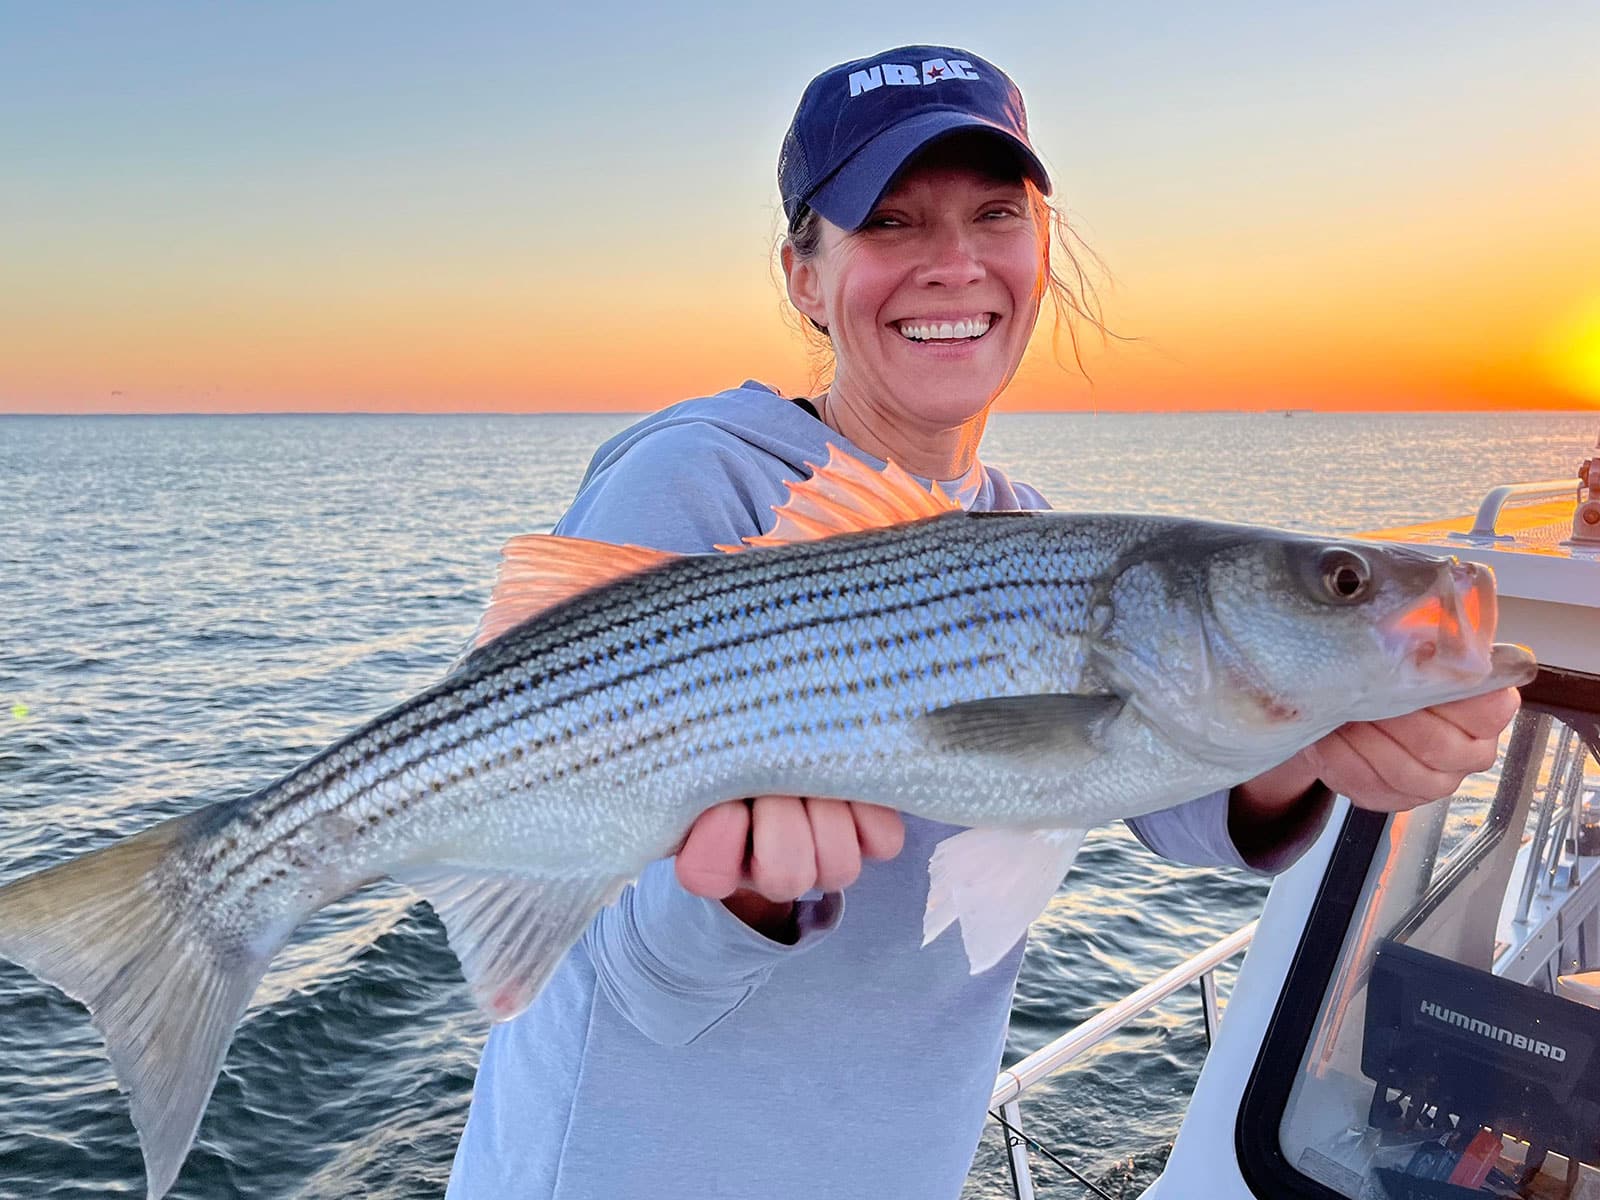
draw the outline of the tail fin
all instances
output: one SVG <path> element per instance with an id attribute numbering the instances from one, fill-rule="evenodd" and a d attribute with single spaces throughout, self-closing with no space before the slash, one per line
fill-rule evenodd
<path id="1" fill-rule="evenodd" d="M 0 888 L 0 953 L 86 1005 L 103 1036 L 116 1077 L 129 1098 L 146 1166 L 149 1199 L 157 1200 L 169 1190 L 190 1147 L 236 1026 L 277 946 L 215 947 L 196 932 L 179 898 L 164 893 L 157 873 L 169 854 L 185 840 L 194 823 L 208 815 L 204 810 L 164 822 L 136 835 Z"/>

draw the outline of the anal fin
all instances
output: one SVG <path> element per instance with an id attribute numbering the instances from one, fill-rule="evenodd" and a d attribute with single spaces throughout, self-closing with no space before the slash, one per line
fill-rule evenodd
<path id="1" fill-rule="evenodd" d="M 627 880 L 615 877 L 582 876 L 557 878 L 484 872 L 461 872 L 442 868 L 402 872 L 395 877 L 424 896 L 445 924 L 449 944 L 458 959 L 477 1006 L 494 1022 L 509 1021 L 527 1008 L 566 953 L 600 909 L 615 898 Z"/>
<path id="2" fill-rule="evenodd" d="M 1071 865 L 1086 834 L 1084 829 L 1059 828 L 1031 830 L 975 828 L 950 837 L 936 847 L 929 865 L 929 894 L 924 916 L 924 946 L 931 942 L 952 924 L 958 923 L 971 974 L 977 975 L 1002 959 L 1049 903 Z"/>

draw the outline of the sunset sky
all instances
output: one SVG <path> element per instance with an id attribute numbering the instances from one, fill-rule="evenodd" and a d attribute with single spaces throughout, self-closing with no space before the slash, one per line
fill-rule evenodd
<path id="1" fill-rule="evenodd" d="M 0 412 L 648 409 L 758 377 L 793 392 L 820 385 L 781 300 L 773 252 L 780 219 L 774 167 L 781 138 L 807 79 L 832 64 L 908 42 L 956 43 L 1000 64 L 1019 82 L 1060 202 L 1111 271 L 1102 296 L 1108 325 L 1130 340 L 1084 347 L 1090 381 L 1052 357 L 1048 311 L 1028 362 L 1002 402 L 1009 409 L 1600 407 L 1600 5 L 1591 4 L 917 4 L 915 18 L 852 3 L 435 5 L 275 3 L 3 5 L 0 15 Z"/>

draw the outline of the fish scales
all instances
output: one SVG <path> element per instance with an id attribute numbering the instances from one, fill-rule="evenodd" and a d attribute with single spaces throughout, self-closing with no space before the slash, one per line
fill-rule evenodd
<path id="1" fill-rule="evenodd" d="M 984 675 L 971 631 L 978 620 L 1038 621 L 1048 608 L 1065 629 L 1082 631 L 1093 570 L 1114 561 L 1116 543 L 1065 526 L 1052 526 L 1044 548 L 1028 517 L 976 524 L 958 516 L 953 547 L 948 517 L 929 522 L 921 537 L 872 533 L 772 552 L 684 565 L 701 577 L 684 582 L 677 571 L 649 575 L 571 602 L 559 638 L 548 620 L 507 636 L 498 662 L 440 687 L 353 737 L 343 752 L 292 777 L 241 814 L 265 839 L 237 839 L 239 857 L 208 870 L 208 903 L 216 903 L 234 875 L 251 880 L 242 894 L 253 902 L 267 888 L 295 877 L 325 838 L 324 828 L 379 852 L 346 855 L 347 872 L 325 880 L 332 895 L 382 874 L 392 837 L 418 797 L 437 813 L 418 830 L 469 820 L 466 809 L 500 813 L 504 796 L 527 796 L 525 829 L 506 823 L 497 834 L 531 850 L 529 835 L 555 837 L 572 818 L 552 796 L 544 822 L 533 799 L 603 771 L 631 786 L 695 797 L 721 766 L 728 775 L 783 739 L 804 739 L 811 747 L 809 761 L 785 763 L 793 771 L 814 764 L 870 726 L 874 731 L 1019 681 Z M 597 816 L 596 835 L 612 836 L 620 819 L 657 853 L 668 847 L 656 829 L 683 821 L 679 802 L 642 823 L 603 809 L 594 794 L 562 798 Z M 838 687 L 840 672 L 862 685 L 860 701 L 820 727 L 805 714 Z M 854 643 L 878 646 L 866 676 L 837 650 Z M 769 650 L 759 668 L 737 667 L 757 633 Z M 354 785 L 328 768 L 343 759 L 366 773 Z M 600 754 L 588 736 L 603 723 L 615 732 Z M 881 776 L 890 766 L 887 755 L 873 755 L 870 767 Z M 686 779 L 661 778 L 691 762 L 696 770 Z M 747 688 L 714 687 L 743 674 Z M 928 690 L 929 679 L 967 685 Z M 250 874 L 262 858 L 271 860 L 264 876 Z M 844 771 L 855 771 L 860 755 L 849 752 Z M 1061 605 L 1063 589 L 1084 603 Z M 682 727 L 700 734 L 691 740 L 673 733 Z"/>
<path id="2" fill-rule="evenodd" d="M 358 853 L 365 844 L 393 852 L 385 836 L 419 799 L 449 820 L 513 794 L 534 798 L 603 769 L 637 787 L 692 762 L 705 775 L 727 755 L 758 754 L 785 738 L 821 739 L 810 754 L 821 757 L 854 731 L 910 719 L 934 707 L 984 695 L 998 681 L 981 673 L 977 624 L 1037 622 L 1048 609 L 1060 617 L 1062 586 L 1087 596 L 1087 539 L 1068 535 L 1041 553 L 1039 531 L 1005 532 L 1006 522 L 971 522 L 936 518 L 919 530 L 863 534 L 761 553 L 686 562 L 579 598 L 501 639 L 481 665 L 442 682 L 241 806 L 237 816 L 256 836 L 231 839 L 232 850 L 205 863 L 206 902 L 216 903 L 232 879 L 251 879 L 254 894 L 291 878 L 326 829 L 345 835 L 356 852 L 325 886 L 341 892 L 382 872 L 381 856 Z M 824 696 L 836 708 L 847 680 L 857 682 L 860 694 L 821 729 L 807 716 Z M 640 829 L 681 824 L 682 811 L 669 811 Z M 759 635 L 766 653 L 750 665 L 750 639 Z M 570 816 L 531 823 L 546 834 Z M 864 659 L 842 654 L 841 645 L 868 648 Z M 588 737 L 607 728 L 602 754 Z M 419 819 L 422 837 L 439 823 Z M 1101 542 L 1099 563 L 1112 557 Z"/>

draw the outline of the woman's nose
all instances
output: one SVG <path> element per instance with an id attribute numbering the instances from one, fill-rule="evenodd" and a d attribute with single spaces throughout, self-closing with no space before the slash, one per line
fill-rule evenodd
<path id="1" fill-rule="evenodd" d="M 984 268 L 972 231 L 963 223 L 956 226 L 940 226 L 930 229 L 925 250 L 925 258 L 919 273 L 919 282 L 951 286 L 956 286 L 975 282 L 983 277 Z"/>

